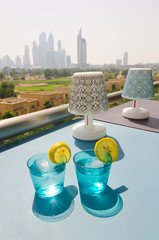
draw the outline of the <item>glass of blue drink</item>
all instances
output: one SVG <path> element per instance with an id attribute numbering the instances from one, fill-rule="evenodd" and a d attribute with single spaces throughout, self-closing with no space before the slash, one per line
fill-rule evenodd
<path id="1" fill-rule="evenodd" d="M 45 198 L 54 196 L 60 193 L 63 189 L 65 173 L 65 169 L 66 163 L 59 164 L 55 164 L 50 161 L 48 155 L 48 153 L 42 153 L 33 156 L 29 159 L 27 163 L 33 183 L 35 190 L 37 196 L 41 198 Z"/>
<path id="2" fill-rule="evenodd" d="M 74 155 L 73 159 L 75 166 L 76 173 L 79 187 L 79 190 L 83 193 L 89 195 L 95 195 L 105 190 L 106 189 L 109 175 L 112 161 L 111 160 L 107 163 L 104 163 L 100 161 L 99 160 L 95 155 L 94 150 L 88 150 L 84 151 L 81 151 Z"/>

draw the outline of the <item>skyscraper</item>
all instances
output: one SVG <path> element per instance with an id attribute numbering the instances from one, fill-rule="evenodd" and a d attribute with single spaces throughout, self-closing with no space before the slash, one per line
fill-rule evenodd
<path id="1" fill-rule="evenodd" d="M 16 56 L 15 60 L 15 64 L 16 68 L 22 68 L 22 64 L 20 56 Z"/>
<path id="2" fill-rule="evenodd" d="M 29 49 L 28 45 L 25 45 L 25 48 L 23 60 L 23 67 L 27 69 L 31 68 L 30 67 L 30 60 L 29 53 Z"/>
<path id="3" fill-rule="evenodd" d="M 128 65 L 128 53 L 126 51 L 124 54 L 123 61 L 123 65 L 126 65 L 124 66 Z"/>
<path id="4" fill-rule="evenodd" d="M 71 67 L 71 56 L 67 55 L 66 58 L 66 65 L 68 68 Z"/>
<path id="5" fill-rule="evenodd" d="M 46 67 L 49 68 L 55 68 L 55 60 L 54 45 L 54 41 L 52 33 L 51 32 L 48 38 L 46 50 Z"/>
<path id="6" fill-rule="evenodd" d="M 39 62 L 38 51 L 38 47 L 36 41 L 34 41 L 33 44 L 32 52 L 33 56 L 33 62 L 34 66 L 39 66 Z"/>
<path id="7" fill-rule="evenodd" d="M 122 65 L 122 60 L 120 59 L 116 59 L 116 66 L 119 67 Z"/>
<path id="8" fill-rule="evenodd" d="M 80 28 L 79 34 L 77 36 L 77 61 L 78 67 L 81 67 L 79 68 L 84 67 L 82 68 L 86 67 L 87 61 L 87 46 L 86 41 L 83 37 L 82 39 L 82 32 Z"/>
<path id="9" fill-rule="evenodd" d="M 66 67 L 66 53 L 65 49 L 62 49 L 62 45 L 60 39 L 58 42 L 58 49 L 56 53 L 56 66 L 58 69 L 62 69 Z"/>
<path id="10" fill-rule="evenodd" d="M 52 53 L 54 52 L 54 41 L 52 33 L 51 32 L 48 38 L 47 45 L 47 51 L 48 51 Z"/>
<path id="11" fill-rule="evenodd" d="M 39 41 L 38 52 L 39 61 L 39 65 L 43 67 L 41 68 L 45 68 L 46 66 L 46 33 L 44 32 L 42 32 L 39 37 Z"/>

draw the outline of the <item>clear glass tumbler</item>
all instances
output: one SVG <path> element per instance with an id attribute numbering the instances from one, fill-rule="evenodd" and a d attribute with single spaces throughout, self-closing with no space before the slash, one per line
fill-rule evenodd
<path id="1" fill-rule="evenodd" d="M 74 161 L 77 178 L 80 191 L 88 195 L 95 195 L 100 192 L 104 191 L 107 185 L 109 175 L 111 166 L 111 161 L 108 163 L 103 163 L 97 159 L 95 155 L 94 150 L 88 150 L 84 151 L 81 151 L 74 155 L 73 160 Z"/>
<path id="2" fill-rule="evenodd" d="M 30 173 L 37 196 L 41 198 L 45 198 L 54 196 L 60 193 L 63 189 L 65 173 L 65 169 L 66 163 L 58 164 L 54 164 L 50 161 L 48 157 L 48 153 L 42 153 L 33 156 L 28 160 L 27 165 L 29 169 Z"/>

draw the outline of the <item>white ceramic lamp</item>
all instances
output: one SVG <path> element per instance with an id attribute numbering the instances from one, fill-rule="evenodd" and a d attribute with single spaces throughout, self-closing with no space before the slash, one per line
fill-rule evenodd
<path id="1" fill-rule="evenodd" d="M 106 88 L 102 72 L 81 72 L 79 73 L 75 73 L 73 76 L 71 95 L 69 103 L 69 112 L 79 115 L 84 115 L 85 117 L 85 121 L 81 123 L 78 123 L 73 127 L 72 132 L 73 137 L 77 138 L 77 139 L 89 141 L 94 140 L 100 139 L 106 135 L 106 129 L 104 125 L 93 121 L 93 115 L 106 112 L 109 108 Z"/>
<path id="2" fill-rule="evenodd" d="M 128 72 L 126 80 L 122 94 L 122 97 L 129 99 L 133 99 L 133 106 L 128 108 L 124 108 L 122 112 L 122 115 L 127 118 L 134 119 L 145 119 L 149 117 L 149 110 L 140 107 L 139 104 L 139 99 L 150 99 L 154 97 L 154 91 L 152 75 L 152 69 L 150 68 L 130 68 Z"/>

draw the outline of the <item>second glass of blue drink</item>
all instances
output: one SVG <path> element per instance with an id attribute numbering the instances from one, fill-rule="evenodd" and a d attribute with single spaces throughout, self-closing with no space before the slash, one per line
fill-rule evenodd
<path id="1" fill-rule="evenodd" d="M 85 151 L 81 151 L 74 155 L 73 160 L 74 161 L 77 178 L 80 191 L 88 195 L 95 195 L 105 190 L 106 189 L 109 175 L 112 161 L 107 162 L 109 163 L 104 163 L 100 161 L 99 160 L 96 156 L 94 152 L 94 150 L 87 150 Z"/>

